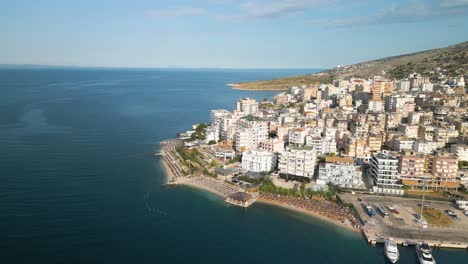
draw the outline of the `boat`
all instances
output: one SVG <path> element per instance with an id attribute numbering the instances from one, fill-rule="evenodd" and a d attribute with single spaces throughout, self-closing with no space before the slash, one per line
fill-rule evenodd
<path id="1" fill-rule="evenodd" d="M 399 259 L 399 253 L 397 245 L 395 241 L 391 238 L 385 240 L 385 255 L 390 262 L 392 263 L 396 263 Z"/>
<path id="2" fill-rule="evenodd" d="M 431 249 L 427 243 L 418 243 L 416 246 L 416 252 L 420 263 L 423 264 L 436 264 L 436 262 L 432 255 L 432 253 Z"/>

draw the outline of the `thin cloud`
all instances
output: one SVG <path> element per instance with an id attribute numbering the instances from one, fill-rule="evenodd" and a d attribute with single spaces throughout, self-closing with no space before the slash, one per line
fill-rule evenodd
<path id="1" fill-rule="evenodd" d="M 145 13 L 145 15 L 150 17 L 167 18 L 173 17 L 188 16 L 197 16 L 202 15 L 206 13 L 206 10 L 202 8 L 192 7 L 183 7 L 179 8 L 170 9 L 158 10 L 150 10 Z"/>
<path id="2" fill-rule="evenodd" d="M 468 0 L 442 0 L 440 4 L 440 6 L 445 7 L 453 8 L 454 7 L 461 7 L 468 6 Z"/>
<path id="3" fill-rule="evenodd" d="M 468 14 L 468 0 L 452 0 L 430 1 L 421 1 L 409 1 L 408 3 L 401 5 L 394 5 L 381 10 L 374 15 L 369 16 L 355 17 L 327 21 L 313 20 L 306 21 L 306 23 L 315 25 L 319 24 L 326 28 L 343 28 L 369 26 L 375 25 L 390 24 L 413 23 L 466 15 Z"/>
<path id="4" fill-rule="evenodd" d="M 335 0 L 285 0 L 267 1 L 256 0 L 239 5 L 243 12 L 241 14 L 233 15 L 221 15 L 216 18 L 224 20 L 238 21 L 247 20 L 263 20 L 279 18 L 306 11 L 311 8 L 315 6 L 322 5 L 330 3 L 335 2 Z"/>

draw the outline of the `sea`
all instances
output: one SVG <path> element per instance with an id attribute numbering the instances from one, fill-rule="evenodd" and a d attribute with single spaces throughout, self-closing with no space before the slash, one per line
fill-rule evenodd
<path id="1" fill-rule="evenodd" d="M 248 208 L 231 206 L 213 194 L 183 186 L 171 187 L 165 186 L 161 157 L 152 155 L 161 148 L 158 142 L 175 137 L 175 133 L 190 129 L 193 123 L 209 122 L 209 110 L 220 108 L 233 110 L 238 99 L 248 97 L 259 99 L 270 98 L 277 92 L 233 90 L 225 84 L 245 81 L 262 80 L 315 72 L 313 69 L 289 70 L 169 69 L 46 68 L 8 68 L 0 70 L 0 263 L 276 263 L 386 263 L 381 246 L 370 247 L 360 235 L 302 214 L 264 204 L 255 204 Z M 461 250 L 435 249 L 434 254 L 438 263 L 468 263 L 468 252 Z M 401 263 L 417 263 L 414 248 L 401 248 Z"/>

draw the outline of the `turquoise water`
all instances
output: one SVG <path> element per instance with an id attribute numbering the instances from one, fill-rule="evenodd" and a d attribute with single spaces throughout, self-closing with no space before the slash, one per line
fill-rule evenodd
<path id="1" fill-rule="evenodd" d="M 272 96 L 275 92 L 250 92 L 233 90 L 223 84 L 241 81 L 271 78 L 306 73 L 311 70 L 120 70 L 98 69 L 20 69 L 14 70 L 0 70 L 0 235 L 0 263 L 296 263 L 386 263 L 380 247 L 370 248 L 360 236 L 321 221 L 286 210 L 259 204 L 246 209 L 227 205 L 217 196 L 190 188 L 161 186 L 164 176 L 159 158 L 152 155 L 158 148 L 157 142 L 173 137 L 175 133 L 189 128 L 192 123 L 209 120 L 209 108 L 233 108 L 238 98 L 249 96 L 259 99 Z M 465 251 L 435 250 L 437 263 L 465 263 L 468 255 Z M 401 263 L 415 263 L 414 248 L 401 249 Z"/>

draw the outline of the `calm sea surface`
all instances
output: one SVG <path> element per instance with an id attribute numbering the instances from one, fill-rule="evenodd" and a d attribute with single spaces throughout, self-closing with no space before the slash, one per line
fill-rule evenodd
<path id="1" fill-rule="evenodd" d="M 10 70 L 2 69 L 0 73 L 0 263 L 386 263 L 380 247 L 370 248 L 360 236 L 294 212 L 258 204 L 246 209 L 230 206 L 214 195 L 185 187 L 161 187 L 164 178 L 160 158 L 151 155 L 159 148 L 156 142 L 173 137 L 175 133 L 190 128 L 192 123 L 209 121 L 209 110 L 215 108 L 233 109 L 238 98 L 250 96 L 259 99 L 272 96 L 275 92 L 251 92 L 231 90 L 225 83 L 279 77 L 312 72 L 308 70 L 120 70 L 98 69 L 56 69 Z M 435 250 L 437 263 L 468 263 L 468 252 L 453 250 Z M 400 263 L 416 263 L 414 248 L 403 248 Z"/>

